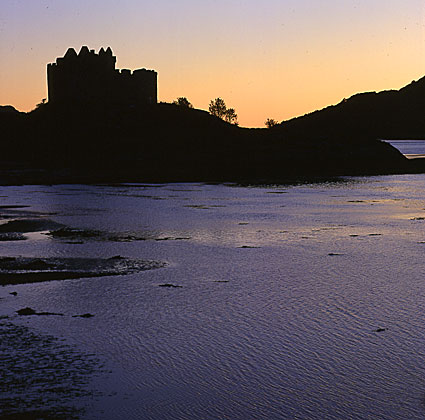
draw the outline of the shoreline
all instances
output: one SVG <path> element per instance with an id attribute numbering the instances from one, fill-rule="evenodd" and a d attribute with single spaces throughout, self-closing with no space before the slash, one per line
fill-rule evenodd
<path id="1" fill-rule="evenodd" d="M 184 175 L 180 176 L 147 176 L 131 173 L 115 173 L 111 176 L 111 171 L 102 170 L 98 171 L 86 170 L 34 168 L 11 167 L 9 162 L 5 164 L 0 163 L 0 168 L 0 186 L 41 185 L 82 184 L 88 185 L 107 184 L 122 184 L 126 183 L 145 184 L 180 183 L 203 183 L 224 184 L 228 183 L 247 184 L 277 184 L 286 185 L 309 182 L 315 183 L 328 179 L 335 179 L 353 176 L 407 175 L 425 173 L 425 155 L 408 157 L 404 155 L 406 159 L 403 166 L 385 170 L 357 170 L 323 173 L 304 173 L 300 172 L 284 174 L 280 177 L 233 177 Z"/>

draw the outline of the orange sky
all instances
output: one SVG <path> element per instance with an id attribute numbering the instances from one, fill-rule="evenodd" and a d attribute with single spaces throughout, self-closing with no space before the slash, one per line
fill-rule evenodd
<path id="1" fill-rule="evenodd" d="M 236 109 L 241 126 L 263 126 L 266 118 L 283 120 L 335 103 L 358 92 L 373 90 L 397 89 L 425 75 L 425 3 L 418 0 L 361 0 L 357 1 L 323 0 L 270 0 L 261 5 L 253 0 L 183 0 L 177 1 L 165 0 L 149 1 L 123 0 L 119 2 L 108 0 L 75 1 L 57 0 L 2 0 L 2 12 L 0 18 L 0 104 L 10 104 L 23 111 L 31 110 L 42 98 L 46 98 L 46 64 L 63 55 L 71 45 L 78 51 L 82 44 L 98 50 L 102 46 L 110 46 L 117 57 L 117 67 L 134 69 L 144 67 L 158 70 L 159 101 L 171 101 L 179 96 L 186 96 L 197 108 L 208 109 L 209 100 L 221 96 L 228 106 Z"/>

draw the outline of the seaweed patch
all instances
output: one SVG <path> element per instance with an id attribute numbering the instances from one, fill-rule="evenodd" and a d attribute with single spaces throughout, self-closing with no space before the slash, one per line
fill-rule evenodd
<path id="1" fill-rule="evenodd" d="M 93 375 L 106 373 L 99 360 L 95 356 L 81 353 L 68 345 L 51 336 L 36 334 L 26 327 L 16 325 L 3 319 L 0 323 L 0 352 L 2 356 L 2 362 L 0 366 L 0 399 L 1 415 L 3 419 L 78 419 L 84 412 L 84 397 L 88 398 L 87 403 L 94 398 L 103 395 L 88 387 Z M 75 406 L 79 399 L 79 407 Z"/>
<path id="2" fill-rule="evenodd" d="M 0 257 L 0 285 L 27 283 L 40 282 L 52 280 L 76 279 L 80 278 L 110 276 L 131 274 L 143 271 L 164 267 L 166 263 L 158 261 L 131 259 L 122 257 L 118 258 L 115 256 L 107 259 L 97 258 L 39 258 L 17 257 Z"/>

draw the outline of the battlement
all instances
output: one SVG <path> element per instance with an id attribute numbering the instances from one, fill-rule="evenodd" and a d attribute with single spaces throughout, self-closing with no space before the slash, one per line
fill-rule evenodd
<path id="1" fill-rule="evenodd" d="M 106 50 L 102 47 L 98 53 L 84 45 L 77 54 L 73 48 L 69 48 L 63 57 L 57 58 L 55 62 L 47 64 L 48 94 L 49 103 L 102 103 L 126 105 L 152 104 L 157 102 L 157 72 L 143 68 L 132 71 L 127 69 L 115 69 L 116 59 L 109 46 Z"/>

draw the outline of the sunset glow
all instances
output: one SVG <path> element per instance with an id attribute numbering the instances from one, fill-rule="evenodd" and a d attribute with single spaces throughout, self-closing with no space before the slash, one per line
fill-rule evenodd
<path id="1" fill-rule="evenodd" d="M 118 2 L 110 0 L 75 1 L 57 0 L 2 0 L 0 23 L 0 54 L 2 64 L 0 70 L 0 104 L 13 106 L 22 111 L 29 111 L 47 95 L 46 64 L 65 54 L 68 47 L 73 47 L 78 51 L 83 44 L 93 49 L 110 46 L 117 58 L 117 68 L 149 68 L 158 71 L 158 100 L 171 101 L 180 96 L 186 96 L 196 108 L 207 109 L 210 100 L 219 96 L 238 113 L 240 126 L 263 127 L 267 117 L 281 121 L 335 103 L 358 92 L 373 90 L 397 89 L 425 75 L 425 6 L 422 0 L 361 0 L 357 1 L 321 0 L 270 0 L 262 4 L 252 1 L 196 0 L 159 0 L 155 2 L 128 0 Z"/>

